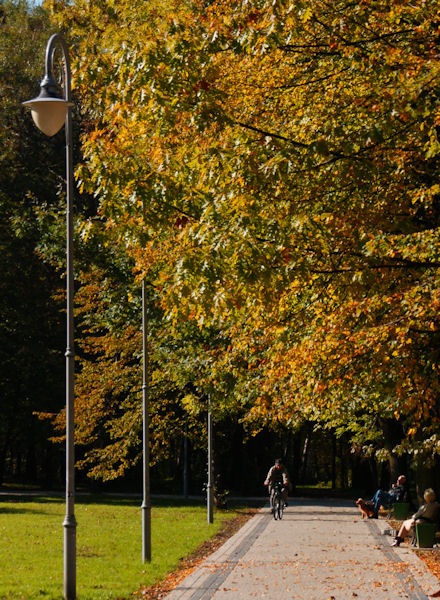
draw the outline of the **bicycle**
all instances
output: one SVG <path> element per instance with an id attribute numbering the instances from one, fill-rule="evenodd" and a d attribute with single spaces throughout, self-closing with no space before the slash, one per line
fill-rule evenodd
<path id="1" fill-rule="evenodd" d="M 284 485 L 281 483 L 275 483 L 271 490 L 270 499 L 270 503 L 273 516 L 275 520 L 281 520 L 283 516 L 284 506 L 284 499 L 283 495 Z"/>

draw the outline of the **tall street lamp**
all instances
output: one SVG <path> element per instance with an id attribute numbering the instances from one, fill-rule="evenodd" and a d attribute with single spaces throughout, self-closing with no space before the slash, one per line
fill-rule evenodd
<path id="1" fill-rule="evenodd" d="M 207 431 L 208 442 L 207 457 L 207 473 L 208 477 L 207 488 L 207 522 L 211 524 L 214 520 L 213 515 L 213 449 L 213 432 L 212 423 L 211 400 L 209 395 L 208 400 Z"/>
<path id="2" fill-rule="evenodd" d="M 141 508 L 142 518 L 142 563 L 151 562 L 151 505 L 150 482 L 150 470 L 149 466 L 150 458 L 150 435 L 149 431 L 150 411 L 149 361 L 148 344 L 147 317 L 147 296 L 145 275 L 142 280 L 142 407 L 143 429 L 142 434 L 143 456 L 143 496 Z M 145 226 L 145 199 L 143 199 L 142 204 L 143 225 Z"/>
<path id="3" fill-rule="evenodd" d="M 150 460 L 149 437 L 149 407 L 148 362 L 148 351 L 146 301 L 146 292 L 145 277 L 142 281 L 142 335 L 143 357 L 143 366 L 142 370 L 143 374 L 142 393 L 143 403 L 143 499 L 141 508 L 142 510 L 142 559 L 143 563 L 151 561 L 151 508 L 150 485 L 149 458 Z"/>
<path id="4" fill-rule="evenodd" d="M 75 496 L 74 473 L 74 338 L 73 315 L 73 214 L 72 210 L 73 184 L 72 136 L 71 97 L 71 80 L 70 63 L 67 46 L 62 36 L 54 33 L 49 40 L 46 48 L 45 65 L 45 75 L 40 85 L 41 87 L 39 96 L 22 104 L 31 109 L 32 118 L 39 129 L 48 136 L 54 136 L 65 123 L 66 146 L 66 252 L 67 259 L 66 270 L 67 318 L 66 373 L 66 512 L 63 524 L 64 530 L 64 596 L 66 600 L 74 600 L 76 596 L 76 521 L 74 512 Z M 61 85 L 54 79 L 54 58 L 57 42 L 62 50 L 62 62 Z"/>

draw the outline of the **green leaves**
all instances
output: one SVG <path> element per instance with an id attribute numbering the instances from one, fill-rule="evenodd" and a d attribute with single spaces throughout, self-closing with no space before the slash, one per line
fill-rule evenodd
<path id="1" fill-rule="evenodd" d="M 260 2 L 211 2 L 208 7 L 197 2 L 119 3 L 117 18 L 107 7 L 79 2 L 59 15 L 64 26 L 73 27 L 77 41 L 75 84 L 90 120 L 83 136 L 84 163 L 77 172 L 85 188 L 96 195 L 104 231 L 102 240 L 132 258 L 134 276 L 147 279 L 158 314 L 156 347 L 164 330 L 182 371 L 175 384 L 185 412 L 196 413 L 197 400 L 209 390 L 220 414 L 236 411 L 252 428 L 281 422 L 295 428 L 305 418 L 378 443 L 379 415 L 398 420 L 404 431 L 423 430 L 428 406 L 435 412 L 438 387 L 436 298 L 438 283 L 438 99 L 439 63 L 436 51 L 437 4 L 378 3 L 316 2 Z M 194 356 L 189 370 L 184 346 L 189 344 Z M 170 368 L 159 361 L 158 372 Z M 422 409 L 417 396 L 427 398 Z M 437 429 L 436 417 L 427 426 Z"/>

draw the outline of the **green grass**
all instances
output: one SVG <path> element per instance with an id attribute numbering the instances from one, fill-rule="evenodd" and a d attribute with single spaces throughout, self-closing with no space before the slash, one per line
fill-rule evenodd
<path id="1" fill-rule="evenodd" d="M 185 557 L 218 531 L 225 520 L 236 515 L 234 511 L 216 512 L 213 524 L 207 524 L 206 507 L 200 504 L 171 504 L 153 505 L 151 516 L 151 533 L 152 559 L 150 563 L 142 564 L 141 517 L 140 503 L 115 499 L 90 499 L 77 500 L 75 508 L 77 523 L 77 600 L 119 599 L 128 598 L 141 587 L 150 585 L 162 579 L 178 565 L 181 558 Z M 63 594 L 63 535 L 64 503 L 62 499 L 40 498 L 27 501 L 0 501 L 0 599 L 61 599 Z"/>

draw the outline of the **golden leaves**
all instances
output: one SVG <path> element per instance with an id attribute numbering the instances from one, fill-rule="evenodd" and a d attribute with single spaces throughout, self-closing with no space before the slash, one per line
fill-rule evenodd
<path id="1" fill-rule="evenodd" d="M 362 427 L 378 414 L 407 422 L 410 439 L 434 406 L 438 387 L 437 334 L 440 328 L 438 283 L 439 247 L 438 224 L 437 105 L 438 58 L 433 53 L 433 3 L 354 3 L 343 10 L 327 3 L 231 3 L 225 0 L 210 3 L 124 2 L 117 7 L 78 2 L 64 14 L 76 34 L 75 84 L 89 118 L 83 137 L 84 165 L 77 169 L 82 189 L 95 193 L 106 239 L 100 243 L 110 249 L 116 241 L 135 263 L 132 275 L 154 284 L 156 302 L 176 335 L 183 323 L 195 324 L 200 333 L 211 328 L 220 331 L 226 347 L 210 358 L 210 375 L 203 374 L 203 385 L 233 377 L 224 397 L 256 426 L 282 421 L 293 427 L 306 417 L 351 430 Z M 196 402 L 186 396 L 182 403 L 187 412 L 196 412 Z M 88 223 L 82 229 L 84 241 L 91 241 L 93 229 Z"/>

